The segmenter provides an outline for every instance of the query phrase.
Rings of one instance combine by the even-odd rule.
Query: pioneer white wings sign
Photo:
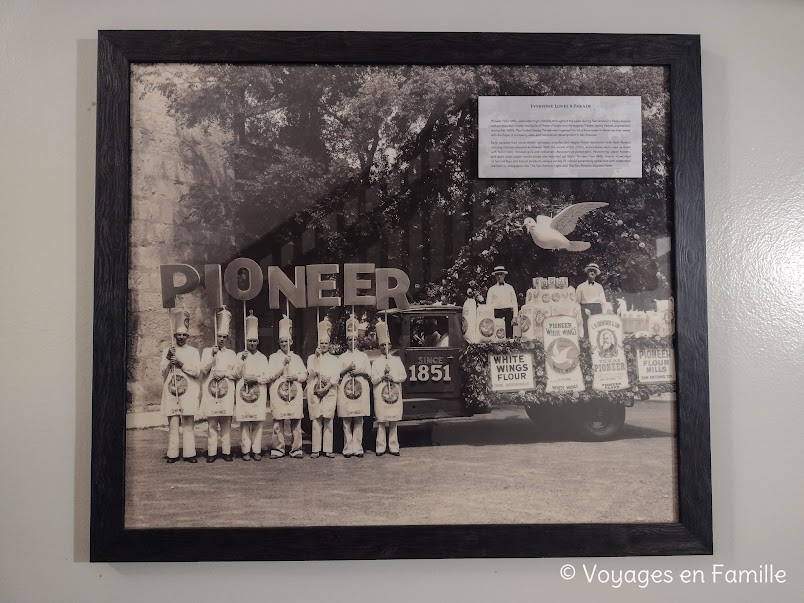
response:
[[[573,317],[565,316],[545,317],[544,324],[544,342],[547,383],[545,390],[548,393],[569,393],[584,390],[584,384],[579,362],[580,354],[577,323]]]

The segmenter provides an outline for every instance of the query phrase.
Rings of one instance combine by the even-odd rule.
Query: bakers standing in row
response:
[[[160,368],[164,382],[161,401],[161,412],[167,417],[169,434],[167,457],[167,463],[175,463],[179,457],[179,431],[181,426],[183,444],[182,453],[184,460],[193,463],[197,463],[194,430],[194,415],[198,413],[200,389],[199,385],[200,361],[198,350],[187,344],[189,333],[189,313],[182,309],[173,309],[170,314],[175,343],[164,349],[161,356]]]
[[[340,378],[340,361],[329,352],[332,325],[330,321],[326,319],[318,323],[318,345],[314,354],[309,356],[307,364],[307,390],[308,412],[312,423],[311,450],[311,458],[318,458],[322,452],[328,458],[333,458],[333,426],[337,403],[338,385]]]
[[[241,451],[243,461],[261,460],[261,451],[263,424],[267,416],[267,406],[268,360],[257,348],[259,342],[258,329],[258,319],[251,313],[246,319],[246,340],[247,350],[242,353],[238,369],[238,378],[236,390],[235,416],[241,425]]]
[[[343,422],[344,436],[344,446],[343,455],[347,458],[354,456],[361,458],[365,455],[362,447],[363,429],[363,416],[370,416],[370,400],[369,383],[371,367],[368,357],[365,353],[357,349],[358,328],[359,324],[353,313],[346,321],[346,338],[348,350],[339,357],[340,363],[340,381],[338,389],[337,406],[337,411]]]
[[[217,458],[219,430],[222,458],[227,462],[232,461],[231,446],[231,426],[235,402],[235,382],[239,375],[239,367],[240,361],[234,351],[227,348],[232,314],[228,310],[224,309],[217,313],[216,345],[203,350],[201,357],[201,374],[204,378],[201,396],[201,412],[207,417],[208,425],[207,452],[207,462],[212,464]]]
[[[377,434],[375,452],[376,456],[382,456],[386,451],[386,430],[387,432],[387,450],[394,456],[400,455],[397,427],[397,423],[402,419],[403,409],[403,403],[401,385],[407,378],[407,373],[401,360],[396,356],[391,355],[391,347],[387,323],[383,321],[377,321],[376,330],[379,346],[382,356],[374,360],[371,367],[371,380],[374,387],[374,401],[375,415],[377,422]]]
[[[307,372],[301,358],[290,350],[292,344],[291,321],[286,315],[279,322],[279,350],[271,355],[268,362],[267,374],[270,382],[270,401],[273,420],[272,458],[282,458],[285,454],[285,425],[289,426],[292,434],[290,457],[295,458],[303,458],[301,422],[303,415],[303,382],[307,380]]]

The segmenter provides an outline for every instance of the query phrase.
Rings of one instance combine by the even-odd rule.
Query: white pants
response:
[[[218,432],[218,428],[220,425],[220,430],[221,450],[222,454],[227,455],[231,454],[231,441],[230,437],[232,417],[228,416],[220,416],[218,417],[209,417],[208,420],[209,431],[208,429],[207,450],[208,456],[214,456],[217,454]]]
[[[290,425],[292,435],[291,450],[291,454],[302,450],[302,440],[301,419],[284,419],[280,420],[274,420],[273,425],[273,447],[272,456],[284,456],[285,452],[285,425],[287,421]]]
[[[320,417],[312,419],[312,453],[321,453],[323,444],[323,452],[328,453],[333,453],[333,418]]]
[[[347,417],[342,419],[344,432],[344,446],[343,455],[354,455],[363,453],[362,443],[363,433],[363,417]]]
[[[168,417],[169,437],[167,456],[170,458],[179,458],[179,427],[181,423],[182,439],[182,455],[184,459],[196,456],[194,428],[194,417],[191,415],[173,415]]]
[[[261,454],[262,435],[263,427],[263,421],[241,421],[241,450],[244,455],[250,453]]]
[[[391,452],[399,452],[398,431],[397,432],[398,422],[396,421],[390,421],[386,422],[378,422],[377,429],[377,435],[375,452],[381,454],[386,452],[386,424],[388,427],[388,440],[387,444],[388,448]]]

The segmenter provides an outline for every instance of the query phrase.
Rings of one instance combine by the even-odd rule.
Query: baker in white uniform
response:
[[[303,382],[307,380],[307,372],[302,359],[292,351],[291,320],[285,315],[279,322],[279,342],[280,350],[272,354],[268,360],[269,392],[271,412],[273,419],[273,432],[271,458],[282,458],[285,454],[285,425],[289,424],[292,436],[290,457],[295,458],[303,458],[301,423],[303,416]]]
[[[246,319],[246,351],[241,353],[238,368],[238,378],[235,399],[235,418],[240,422],[241,432],[241,452],[243,461],[261,460],[263,424],[267,417],[267,406],[268,360],[257,348],[259,343],[258,330],[258,319],[251,313]]]
[[[386,450],[386,430],[387,432],[387,450],[394,456],[400,456],[397,428],[397,423],[402,419],[403,411],[403,402],[401,384],[407,379],[407,372],[400,358],[391,354],[391,346],[387,324],[383,321],[378,321],[376,326],[379,348],[383,355],[372,362],[371,373],[371,380],[374,387],[374,407],[377,424],[377,433],[375,455],[382,456]]]
[[[340,361],[329,352],[332,325],[330,321],[326,319],[318,323],[318,346],[314,354],[309,356],[307,364],[307,393],[308,413],[312,422],[312,450],[310,455],[314,458],[318,458],[323,450],[324,457],[333,458],[333,425],[336,409],[338,385],[340,378]]]
[[[161,411],[168,419],[169,437],[167,455],[167,463],[175,463],[179,457],[179,430],[181,425],[182,437],[182,455],[185,461],[197,463],[194,430],[194,416],[199,410],[200,387],[199,383],[200,365],[200,357],[197,349],[187,344],[189,333],[189,313],[182,309],[175,309],[170,312],[175,343],[162,350],[160,368],[164,382],[161,401]]]
[[[210,348],[205,348],[201,355],[201,374],[204,379],[201,396],[201,409],[208,422],[207,462],[212,463],[217,459],[218,441],[218,432],[220,431],[221,454],[223,459],[228,462],[232,461],[230,432],[234,412],[235,386],[238,375],[239,361],[235,352],[227,347],[232,314],[225,308],[217,313],[217,322],[216,345]]]
[[[487,297],[487,304],[493,308],[495,318],[503,318],[505,321],[505,336],[509,339],[513,337],[513,320],[518,314],[519,307],[516,293],[513,287],[509,284],[505,283],[505,277],[508,273],[504,266],[496,266],[492,273],[495,277],[497,282],[493,286],[489,287]]]
[[[342,418],[344,433],[344,447],[343,454],[346,459],[352,456],[362,458],[364,454],[362,444],[364,416],[370,416],[370,375],[371,367],[367,354],[357,349],[358,322],[353,313],[346,322],[346,338],[348,350],[339,356],[340,366],[340,382],[338,387],[337,408],[338,416]]]
[[[599,283],[595,282],[596,277],[600,274],[600,269],[597,263],[591,263],[584,268],[584,271],[587,275],[587,281],[578,285],[575,292],[576,300],[581,306],[581,313],[583,324],[583,333],[588,337],[588,316],[596,314],[601,314],[603,311],[603,306],[606,302],[605,293],[603,287]]]

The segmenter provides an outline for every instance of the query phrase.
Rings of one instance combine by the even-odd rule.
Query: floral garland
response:
[[[588,339],[581,337],[579,362],[586,389],[574,394],[546,393],[545,353],[543,345],[540,341],[524,342],[516,341],[470,344],[461,353],[459,361],[462,371],[462,395],[467,411],[478,414],[490,412],[492,408],[504,405],[529,406],[566,406],[591,403],[604,399],[613,404],[629,404],[635,399],[644,399],[657,394],[675,391],[675,383],[645,384],[639,382],[636,355],[639,348],[664,348],[673,346],[672,337],[626,335],[624,342],[628,378],[631,385],[628,389],[608,392],[592,390],[593,375],[591,347]],[[513,351],[532,352],[535,374],[535,389],[531,391],[505,392],[494,392],[490,390],[489,354],[505,354]]]

